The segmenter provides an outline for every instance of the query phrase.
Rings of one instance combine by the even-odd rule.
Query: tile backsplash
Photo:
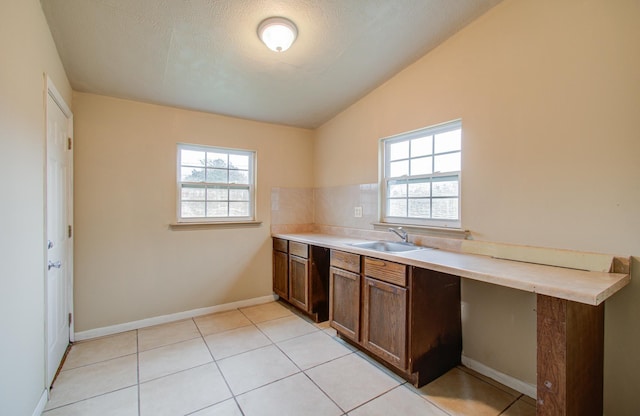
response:
[[[373,229],[371,224],[378,221],[378,183],[321,188],[273,188],[271,195],[271,225],[294,224],[316,224],[365,229]],[[362,217],[355,217],[355,207],[362,207]]]
[[[310,188],[281,188],[272,188],[271,195],[271,224],[279,225],[286,224],[310,224],[314,223],[314,190]]]

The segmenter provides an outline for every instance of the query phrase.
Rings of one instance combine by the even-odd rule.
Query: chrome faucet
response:
[[[388,230],[392,232],[398,236],[406,243],[408,242],[408,233],[400,227],[396,228],[389,228]]]

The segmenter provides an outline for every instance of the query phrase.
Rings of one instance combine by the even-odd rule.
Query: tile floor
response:
[[[333,416],[398,415],[501,415],[516,416],[535,415],[535,401],[463,367],[456,368],[421,389],[416,389],[361,353],[341,341],[327,323],[314,324],[279,302],[265,304],[128,332],[74,344],[54,385],[43,416],[108,415],[129,416],[190,415],[196,416],[313,415]]]

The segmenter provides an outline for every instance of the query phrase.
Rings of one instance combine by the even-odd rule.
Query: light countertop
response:
[[[592,305],[599,305],[630,282],[630,274],[587,271],[500,259],[487,256],[455,252],[438,249],[428,249],[397,253],[380,252],[351,246],[350,244],[368,241],[361,239],[317,233],[293,233],[291,234],[272,234],[276,237],[331,249],[340,250],[455,275],[466,278],[530,292]]]

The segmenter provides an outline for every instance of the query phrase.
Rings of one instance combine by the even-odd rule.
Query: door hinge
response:
[[[70,327],[72,323],[72,313],[69,313],[68,316],[68,323]]]
[[[72,225],[68,225],[68,238],[72,238],[73,233],[72,230]]]
[[[72,138],[68,137],[68,150],[71,150],[72,148]]]

